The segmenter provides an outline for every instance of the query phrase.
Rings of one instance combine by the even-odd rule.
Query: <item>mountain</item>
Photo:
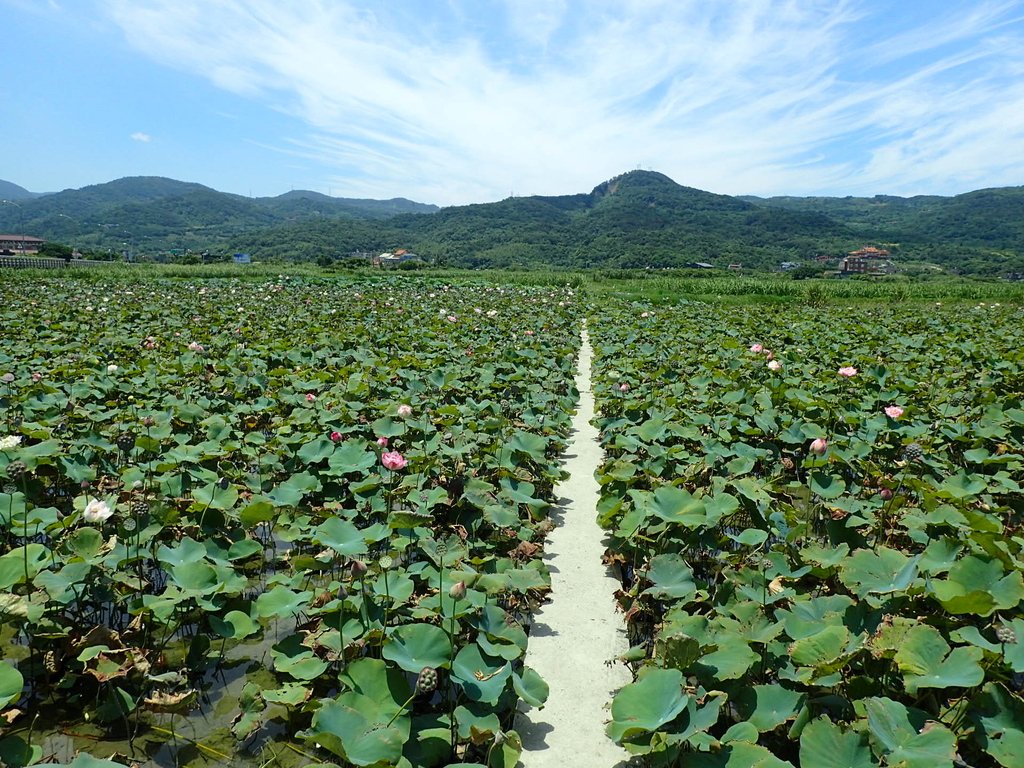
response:
[[[820,213],[844,225],[863,239],[889,244],[901,258],[923,259],[971,273],[993,274],[1024,270],[1024,186],[977,190],[951,197],[931,196],[900,197],[879,195],[871,198],[783,197],[760,198],[748,197],[742,199],[765,208]]]
[[[898,261],[940,264],[962,273],[995,275],[1024,272],[1024,186],[981,190],[953,197],[732,197],[683,186],[659,172],[632,171],[596,185],[589,193],[554,196],[511,197],[498,202],[439,208],[401,198],[378,200],[337,198],[301,189],[273,197],[252,198],[224,193],[202,185],[158,177],[133,177],[0,205],[0,230],[18,228],[49,240],[95,251],[157,257],[187,249],[224,255],[243,250],[257,259],[330,260],[358,251],[409,249],[438,263],[468,267],[678,267],[700,262],[775,270],[782,261],[806,262],[821,254],[837,257],[865,245],[886,246]]]
[[[68,190],[21,202],[18,206],[0,206],[0,230],[17,225],[29,233],[84,249],[150,253],[189,249],[200,250],[224,248],[229,239],[243,233],[323,219],[381,219],[400,214],[434,212],[438,207],[401,199],[379,200],[336,198],[307,191],[294,191],[275,197],[251,198],[221,192],[199,184],[158,177],[129,177],[106,183]]]
[[[39,197],[39,193],[33,193],[12,182],[0,180],[0,200],[17,201],[25,200]]]
[[[365,249],[405,247],[441,263],[460,266],[671,267],[706,261],[774,267],[781,261],[809,258],[828,246],[850,250],[858,241],[844,226],[820,214],[768,209],[734,198],[681,186],[662,174],[646,171],[632,171],[600,184],[587,194],[510,198],[494,203],[447,207],[430,216],[397,216],[381,224],[366,241]],[[276,243],[294,258],[343,254],[345,246],[357,239],[360,231],[347,222],[322,222],[303,228],[301,248],[292,240],[299,232],[253,233],[232,240],[233,246],[262,258],[273,255]]]

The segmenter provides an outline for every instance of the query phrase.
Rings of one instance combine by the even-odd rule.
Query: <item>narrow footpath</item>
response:
[[[570,476],[554,488],[560,505],[552,512],[557,526],[547,541],[545,560],[552,573],[551,600],[534,617],[526,660],[550,685],[549,699],[541,711],[524,705],[515,722],[524,744],[521,765],[525,768],[610,768],[627,764],[630,755],[605,736],[605,722],[611,717],[608,708],[615,691],[632,681],[628,668],[620,662],[609,663],[628,649],[622,618],[614,609],[613,594],[619,584],[602,563],[604,533],[596,522],[599,486],[593,474],[603,458],[597,431],[590,423],[594,415],[594,400],[591,385],[592,348],[584,325],[576,378],[580,400],[563,466]]]

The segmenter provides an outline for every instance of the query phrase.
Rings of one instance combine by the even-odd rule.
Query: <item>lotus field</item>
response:
[[[441,766],[459,762],[512,767],[521,749],[511,721],[517,700],[543,705],[548,685],[523,662],[530,613],[551,583],[540,556],[551,495],[577,394],[572,384],[581,311],[570,289],[448,285],[394,278],[356,283],[281,279],[267,281],[9,282],[0,292],[0,639],[0,764],[11,765],[354,765]]]
[[[628,623],[636,680],[615,695],[607,734],[650,765],[682,765],[700,768],[1006,766],[1024,766],[1024,578],[1024,495],[1024,315],[1019,308],[977,305],[814,309],[754,307],[721,309],[686,303],[668,309],[626,304],[591,314],[599,427],[608,458],[597,474],[603,490],[598,519],[611,535],[607,558],[623,570],[623,586],[617,597]]]

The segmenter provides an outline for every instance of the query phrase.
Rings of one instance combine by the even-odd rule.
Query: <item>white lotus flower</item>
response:
[[[92,499],[87,504],[83,512],[82,517],[85,522],[92,523],[103,523],[112,516],[113,512],[108,505],[104,501],[97,499]]]
[[[8,435],[0,439],[0,451],[10,450],[18,447],[22,440],[22,436],[12,435]]]
[[[114,364],[109,364],[106,369],[108,374],[112,374],[114,373],[118,370],[118,366]]]

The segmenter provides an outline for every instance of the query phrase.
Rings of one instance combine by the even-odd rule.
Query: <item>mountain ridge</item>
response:
[[[511,197],[496,202],[440,207],[399,198],[388,200],[337,198],[308,190],[293,190],[274,197],[251,198],[164,177],[131,177],[0,205],[0,230],[19,224],[27,233],[86,249],[156,255],[173,251],[251,252],[254,258],[333,260],[352,252],[409,248],[436,262],[462,266],[641,267],[679,267],[701,262],[775,268],[783,261],[811,262],[818,254],[838,256],[867,244],[885,246],[900,260],[926,261],[974,274],[1007,274],[1024,270],[1024,187],[987,188],[955,196],[795,197],[727,196],[681,185],[662,173],[636,169],[599,183],[589,191],[566,195]]]

